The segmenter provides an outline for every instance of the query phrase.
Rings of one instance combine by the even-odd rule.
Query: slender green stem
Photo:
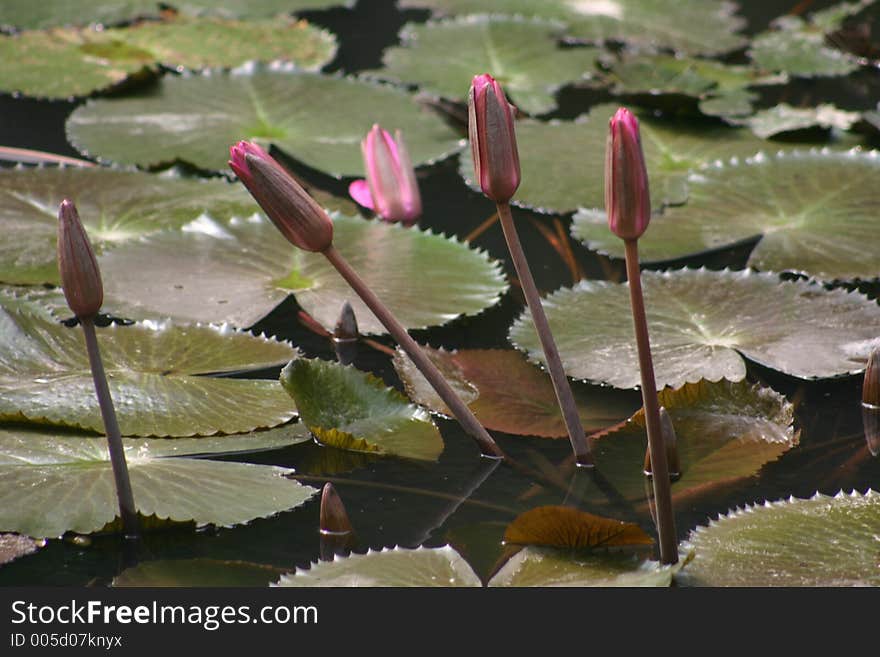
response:
[[[637,240],[625,240],[625,256],[633,319],[640,366],[642,395],[646,421],[648,444],[651,460],[653,485],[656,508],[661,562],[665,564],[675,564],[678,560],[678,555],[666,451],[663,439],[660,421],[658,396],[657,395],[641,281]]]
[[[543,308],[542,303],[520,242],[513,220],[509,203],[497,203],[498,212],[507,244],[542,346],[548,371],[551,378],[578,465],[590,467],[594,465],[590,446],[581,422],[577,407]]]
[[[126,538],[137,538],[140,533],[138,520],[121,436],[98,345],[93,318],[79,318],[84,334],[93,379],[106,433],[122,523]]]

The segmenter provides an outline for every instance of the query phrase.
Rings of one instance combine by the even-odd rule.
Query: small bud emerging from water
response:
[[[323,486],[320,508],[320,529],[321,533],[338,535],[351,533],[353,529],[342,501],[332,484],[328,482]]]
[[[677,436],[671,418],[664,406],[659,406],[659,414],[661,431],[666,451],[668,470],[670,479],[674,480],[679,478],[681,474],[681,470],[677,447]],[[644,474],[648,476],[652,475],[652,469],[650,455],[650,449],[647,448],[644,461]]]
[[[282,234],[294,245],[305,250],[315,252],[323,251],[331,245],[333,236],[333,224],[329,216],[290,175],[282,166],[257,145],[250,142],[242,141],[230,148],[229,165]]]
[[[103,290],[101,277],[94,253],[87,235],[78,215],[75,205],[71,200],[65,198],[60,205],[58,214],[59,222],[58,227],[57,258],[63,290],[68,305],[78,318],[91,318],[97,314],[103,302]]]
[[[862,400],[863,404],[876,407],[880,407],[880,348],[875,348],[869,355],[865,372],[862,393]]]
[[[648,227],[651,215],[651,207],[647,171],[641,144],[638,119],[628,110],[621,107],[610,120],[606,149],[605,172],[605,204],[610,230],[623,240],[638,239]]]
[[[357,356],[358,348],[359,333],[357,321],[353,308],[347,300],[343,305],[332,336],[332,340],[338,361],[343,365],[352,364]]]
[[[509,201],[519,186],[521,177],[514,123],[514,108],[509,104],[499,83],[489,74],[474,76],[469,92],[468,100],[469,122],[469,135],[476,178],[484,194],[497,203],[505,203]]]

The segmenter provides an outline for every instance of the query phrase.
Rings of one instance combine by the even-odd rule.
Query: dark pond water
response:
[[[601,487],[590,473],[572,469],[568,441],[526,438],[495,433],[504,450],[523,463],[553,468],[569,486],[569,492],[544,488],[510,468],[498,467],[466,500],[461,497],[485,475],[490,463],[480,458],[470,439],[451,421],[438,420],[447,447],[437,464],[424,465],[392,459],[368,458],[310,444],[251,455],[246,460],[295,468],[305,482],[318,486],[332,480],[345,502],[359,538],[359,549],[453,543],[485,575],[498,555],[498,542],[505,526],[519,512],[540,504],[576,503],[583,493],[591,500],[583,510],[637,522],[654,534],[651,517],[634,506],[615,503],[613,496],[590,493]],[[797,402],[796,419],[801,432],[800,445],[763,469],[758,476],[675,507],[678,536],[684,539],[692,528],[733,507],[767,499],[880,488],[880,461],[867,451],[859,405],[861,380],[856,377],[821,383],[804,383],[750,364],[749,379],[762,382]],[[187,528],[151,533],[145,539],[140,558],[171,559],[202,557],[250,561],[286,567],[303,566],[319,558],[318,497],[301,508],[239,528],[193,532]],[[89,546],[56,540],[40,553],[0,568],[0,584],[106,585],[123,567],[123,554],[115,537],[96,537]],[[309,13],[307,18],[337,33],[342,48],[330,69],[349,73],[379,65],[382,49],[396,42],[397,29],[408,20],[425,20],[425,11],[400,12],[388,0],[362,0],[354,9]],[[457,175],[453,159],[419,172],[426,211],[421,226],[465,236],[495,211],[488,201],[467,189]],[[75,104],[42,102],[4,97],[0,99],[0,144],[77,155],[64,140],[63,122]],[[524,304],[515,290],[494,308],[477,317],[415,334],[417,341],[450,348],[506,347],[505,332]],[[865,72],[845,81],[787,87],[788,103],[798,96],[831,100],[848,109],[875,107],[879,93],[876,72]],[[520,209],[518,225],[540,290],[547,292],[572,283],[572,275],[560,257]],[[255,328],[294,342],[310,357],[333,358],[329,341],[308,331],[296,321],[297,304],[290,298]],[[749,34],[762,30],[772,17],[793,9],[796,0],[745,1]],[[622,277],[621,262],[602,260],[571,240],[571,246],[587,278]],[[381,375],[389,385],[401,386],[387,356],[362,346],[356,365]],[[563,91],[561,108],[554,116],[573,117],[606,98],[597,92]],[[743,268],[750,245],[705,258],[687,260],[687,265]],[[498,225],[473,241],[513,271]],[[343,195],[346,185],[307,170],[299,173]],[[639,394],[623,392],[635,410],[640,404]],[[831,2],[813,2],[811,8],[827,6]],[[571,217],[561,218],[567,229]],[[767,97],[768,106],[780,99]]]

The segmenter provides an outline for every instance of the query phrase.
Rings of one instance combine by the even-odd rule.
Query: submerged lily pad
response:
[[[103,160],[152,167],[179,160],[207,170],[226,170],[229,146],[241,139],[274,145],[305,164],[334,176],[365,176],[360,143],[372,125],[378,121],[388,129],[401,129],[414,165],[437,161],[460,149],[462,144],[457,134],[429,109],[419,107],[414,97],[393,87],[339,76],[326,76],[305,72],[275,72],[261,69],[251,73],[220,73],[166,77],[147,90],[124,97],[94,99],[76,109],[67,120],[67,137],[80,151]]]
[[[781,103],[773,107],[758,112],[753,116],[748,118],[745,122],[758,137],[767,138],[781,133],[815,127],[848,130],[861,119],[861,113],[841,110],[831,104],[823,103],[815,107],[803,108],[793,107],[785,103]]]
[[[277,381],[212,377],[203,375],[254,370],[282,364],[296,355],[291,345],[216,326],[176,326],[167,322],[98,328],[98,339],[122,435],[184,436],[242,432],[279,425],[295,416],[294,406]],[[60,324],[35,305],[28,311],[25,301],[17,301],[18,309],[6,309],[6,297],[0,298],[0,419],[85,428],[104,433],[81,329]]]
[[[146,561],[125,570],[114,578],[112,584],[115,587],[264,587],[270,582],[277,579],[286,570],[265,564],[204,558],[166,560]]]
[[[688,586],[803,586],[816,587],[880,585],[880,570],[877,566],[877,555],[880,548],[880,493],[870,490],[865,494],[855,492],[831,497],[819,494],[808,500],[793,498],[739,509],[691,532],[684,547],[694,550],[695,557],[680,581]]]
[[[697,270],[686,269],[668,272],[642,272],[642,277],[657,387],[677,387],[702,379],[740,381],[746,374],[744,357],[797,378],[814,379],[854,374],[863,371],[870,349],[877,344],[877,328],[880,324],[880,307],[859,293],[831,290],[801,280],[782,283],[776,275],[767,273]],[[544,300],[544,307],[568,376],[606,383],[622,388],[634,388],[641,383],[632,326],[628,285],[601,281],[583,281],[573,288],[560,290]],[[541,361],[544,355],[527,311],[511,327],[509,339],[534,360]]]
[[[460,350],[452,352],[423,347],[447,380],[465,401],[483,425],[489,429],[515,434],[554,437],[566,436],[567,432],[549,375],[532,364],[518,351],[494,349],[488,350]],[[615,391],[598,387],[590,389],[576,385],[573,390],[583,426],[587,432],[601,429],[624,419],[632,411],[632,403]],[[450,416],[451,412],[408,358],[399,349],[394,358],[394,366],[412,399],[438,413]]]
[[[186,457],[197,454],[227,453],[278,445],[277,439],[262,444],[259,432],[247,436],[203,439],[124,439],[135,504],[140,515],[180,522],[193,521],[198,525],[232,526],[277,513],[302,504],[318,491],[285,476],[294,472],[286,468]],[[118,515],[118,505],[106,438],[55,434],[36,429],[0,429],[0,531],[14,531],[35,537],[60,537],[64,532],[90,533],[102,529]]]
[[[354,368],[327,361],[300,359],[291,362],[281,372],[281,383],[297,403],[302,421],[322,443],[339,448],[431,461],[436,460],[443,451],[443,441],[429,414],[410,403],[403,395],[387,387],[377,378]]]
[[[453,100],[465,100],[472,77],[477,73],[488,71],[502,84],[511,101],[520,109],[531,114],[543,114],[556,108],[554,93],[566,83],[588,79],[595,68],[598,51],[592,48],[560,48],[558,42],[562,25],[514,17],[470,16],[458,20],[406,25],[400,36],[403,46],[388,48],[383,57],[384,68],[369,72],[379,78],[416,84],[424,91]]]
[[[537,2],[530,0],[510,0],[500,3],[496,0],[400,0],[401,7],[427,7],[443,14],[499,13],[557,20],[567,24],[565,34],[571,38],[594,42],[609,40],[622,41],[643,47],[663,47],[695,53],[717,54],[733,50],[745,45],[745,37],[734,33],[744,25],[744,20],[734,15],[736,7],[733,3],[717,0],[681,0],[672,4],[664,0],[544,0]]]
[[[292,293],[303,308],[329,330],[333,329],[344,301],[352,303],[361,333],[383,333],[385,329],[322,254],[301,251],[290,244],[268,220],[256,216],[219,222],[202,218],[178,231],[158,234],[99,258],[105,282],[105,308],[127,316],[163,316],[188,321],[228,322],[238,326],[252,326]],[[336,215],[334,219],[334,245],[406,328],[421,328],[445,323],[461,315],[478,313],[496,303],[507,287],[499,263],[453,239],[397,224]]]
[[[876,153],[812,151],[803,152],[793,151],[710,166],[690,178],[690,199],[686,205],[667,209],[653,220],[647,232],[639,241],[640,258],[646,262],[669,260],[729,246],[760,236],[760,240],[750,255],[748,265],[762,270],[802,272],[819,279],[872,279],[880,275],[880,251],[869,246],[880,225],[875,209],[880,201],[880,192],[874,182],[880,174],[880,156]],[[604,213],[586,210],[576,214],[572,229],[573,234],[590,248],[618,257],[623,257],[623,242],[608,230]]]
[[[522,513],[506,528],[504,535],[505,543],[580,550],[602,548],[648,546],[653,545],[653,539],[649,536],[636,524],[598,516],[568,506],[541,506]]]
[[[6,564],[19,558],[33,553],[45,546],[46,541],[42,539],[35,539],[18,534],[0,534],[0,565]]]

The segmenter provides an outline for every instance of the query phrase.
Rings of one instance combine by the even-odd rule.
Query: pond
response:
[[[657,205],[668,201],[670,219],[680,210],[681,223],[663,233],[698,233],[684,214],[705,200],[704,217],[718,204],[731,207],[753,201],[756,214],[762,198],[782,206],[803,195],[813,194],[815,185],[823,184],[829,194],[861,174],[841,170],[847,163],[828,165],[824,160],[791,175],[781,170],[787,162],[776,162],[777,170],[745,174],[746,194],[725,194],[734,184],[710,179],[725,167],[713,165],[713,160],[737,156],[744,159],[759,139],[768,154],[780,149],[805,153],[811,148],[828,146],[839,150],[858,145],[866,151],[877,145],[880,122],[875,114],[880,88],[877,72],[877,7],[869,7],[867,12],[840,21],[846,30],[826,30],[835,37],[824,41],[831,47],[861,48],[850,73],[817,77],[792,74],[785,83],[761,84],[749,77],[747,109],[738,115],[710,112],[708,101],[742,103],[745,83],[709,77],[709,91],[693,91],[701,82],[673,70],[663,82],[666,64],[653,60],[656,75],[647,85],[666,85],[664,93],[646,93],[644,85],[624,68],[613,69],[616,82],[601,77],[598,72],[610,75],[607,62],[624,57],[620,40],[614,40],[595,64],[595,80],[563,83],[557,93],[535,93],[527,97],[539,111],[527,112],[537,118],[519,117],[517,129],[523,163],[523,185],[517,196],[523,206],[512,209],[539,290],[546,296],[585,280],[619,283],[626,277],[619,246],[598,231],[604,227],[604,215],[593,221],[588,213],[574,211],[581,203],[568,207],[563,184],[548,176],[530,184],[527,174],[545,168],[560,176],[560,168],[573,168],[547,160],[528,165],[527,145],[548,144],[547,152],[566,146],[567,137],[544,132],[551,121],[559,120],[560,131],[579,115],[608,103],[635,107],[643,121],[649,169],[663,170],[659,177],[652,177],[652,197]],[[613,463],[603,470],[601,458],[595,470],[575,468],[569,443],[562,434],[552,438],[511,434],[496,428],[520,421],[529,412],[530,388],[524,401],[509,390],[530,381],[520,365],[504,365],[479,393],[486,399],[494,394],[500,399],[489,412],[495,425],[486,422],[502,449],[523,468],[514,468],[480,457],[478,448],[456,422],[434,413],[433,419],[442,437],[443,449],[435,461],[383,456],[322,445],[313,440],[277,449],[213,456],[213,460],[277,466],[295,469],[297,481],[318,488],[331,481],[344,503],[356,534],[355,553],[397,546],[407,547],[451,545],[485,583],[510,556],[501,541],[508,526],[519,514],[544,505],[565,505],[604,517],[634,523],[654,538],[656,530],[646,494],[631,490],[633,481],[642,487],[645,479],[618,477]],[[749,356],[751,347],[730,343],[748,358],[736,360],[736,367],[743,367],[747,383],[738,393],[695,391],[694,396],[707,395],[706,407],[717,403],[716,415],[709,414],[690,427],[684,413],[681,420],[686,442],[688,431],[711,434],[714,429],[760,435],[776,432],[778,441],[792,442],[758,457],[731,444],[693,459],[694,466],[711,473],[698,482],[683,477],[677,489],[673,486],[676,533],[680,542],[691,538],[694,529],[735,508],[793,497],[807,499],[818,493],[834,497],[839,491],[865,493],[880,486],[880,457],[871,454],[878,451],[866,438],[861,397],[865,353],[859,353],[848,370],[813,381],[814,375],[797,376],[816,348],[817,335],[834,335],[834,327],[826,327],[804,337],[802,345],[787,345],[784,360],[791,368],[780,368],[777,360]],[[297,508],[232,527],[178,525],[145,532],[142,542],[132,551],[124,549],[117,534],[66,534],[64,538],[49,540],[40,551],[0,566],[0,585],[109,585],[126,569],[152,562],[200,559],[205,569],[198,584],[238,582],[228,562],[242,562],[265,566],[265,585],[295,568],[305,568],[321,558],[321,539],[318,531],[320,494],[314,496]],[[738,283],[712,277],[714,272],[739,271],[751,266],[760,271],[806,271],[805,276],[787,272],[780,278],[790,285],[809,285],[811,271],[822,272],[813,280],[826,281],[799,293],[798,303],[806,304],[832,290],[852,290],[866,306],[876,306],[878,272],[876,258],[855,249],[872,252],[876,211],[871,201],[880,201],[880,197],[860,190],[848,190],[859,198],[842,210],[830,204],[829,214],[862,211],[867,227],[843,223],[841,228],[822,226],[854,252],[849,262],[831,264],[784,238],[770,244],[775,228],[756,229],[754,225],[707,239],[689,252],[669,237],[669,242],[648,243],[653,228],[659,235],[666,213],[647,230],[645,270],[707,269],[694,280],[681,285],[694,286],[693,300],[674,290],[670,294],[695,314],[701,297],[711,298],[713,286],[733,289]],[[496,207],[460,176],[458,155],[452,154],[417,168],[424,211],[416,229],[453,236],[500,262],[511,287],[496,302],[440,325],[410,331],[418,343],[448,350],[502,350],[515,355],[508,333],[523,313],[524,301],[500,226],[490,220]],[[113,144],[103,144],[89,130],[89,123],[110,131],[112,119],[73,113],[139,95],[140,83],[149,88],[157,81],[134,81],[113,90],[96,92],[92,100],[40,100],[17,94],[0,96],[0,146],[30,149],[76,158],[95,151],[102,161],[114,161]],[[386,0],[359,0],[353,7],[302,11],[297,16],[333,34],[339,45],[334,59],[320,69],[325,73],[355,74],[382,68],[384,51],[400,43],[398,32],[407,23],[425,24],[431,12],[410,0],[403,9]],[[302,316],[308,300],[291,295],[255,322],[246,323],[252,332],[292,343],[304,357],[335,361],[334,345],[324,331]],[[576,396],[592,400],[595,426],[587,427],[588,432],[618,425],[641,407],[641,395],[631,384],[616,389],[583,382],[611,379],[588,375],[597,358],[598,349],[589,356],[565,361]],[[722,302],[740,310],[739,317],[729,317],[739,336],[755,328],[757,339],[782,327],[781,332],[793,331],[790,320],[809,322],[807,315],[838,312],[830,306],[793,306],[756,287],[743,292],[743,299]],[[773,19],[790,11],[809,16],[836,3],[829,1],[799,3],[789,0],[741,2],[738,15],[745,18],[740,34],[750,39],[767,31]],[[295,153],[282,159],[300,179],[335,196],[346,199],[352,176],[346,172],[334,178],[335,154],[307,154],[298,161]],[[390,355],[395,343],[386,335],[373,335],[359,343],[354,367],[375,374],[388,386],[408,393]],[[830,129],[814,116],[792,130],[773,123],[765,139],[756,134],[768,124],[748,121],[757,111],[777,107],[781,102],[802,109],[829,103],[837,105]],[[444,100],[427,92],[422,99],[433,115],[443,117],[439,131],[448,130],[453,142],[467,136],[467,107],[462,103],[471,77],[460,80],[461,96]],[[569,298],[554,307],[562,314],[568,304],[584,303],[585,311],[557,338],[564,353],[569,345],[568,333],[592,332],[601,341],[603,324],[615,319],[601,308],[613,308],[613,301],[603,297],[596,301]],[[604,153],[604,119],[601,135],[583,144],[600,144],[599,149],[577,153],[576,176],[601,207],[601,176]],[[420,263],[404,263],[400,252],[385,243],[374,255],[388,271],[400,267],[413,282],[422,274]],[[356,114],[370,107],[370,101],[343,97],[339,101],[328,92],[326,111],[328,123],[341,113]],[[732,67],[749,65],[744,46],[723,47],[716,54],[695,43],[689,52],[703,52]],[[710,182],[692,181],[690,189],[681,182],[690,165],[670,161],[680,155],[702,158],[702,148],[709,152],[702,172]],[[879,315],[869,308],[864,315],[871,324],[859,327],[858,336],[846,340],[867,343],[880,336]],[[226,377],[277,381],[282,368],[278,364],[241,373],[227,371]],[[409,65],[454,70],[456,54],[449,52]],[[751,383],[778,394],[771,403],[758,402],[745,390]],[[188,574],[170,570],[154,575],[164,582],[192,584]],[[149,148],[155,138],[147,134],[125,143],[132,151]],[[200,177],[213,167],[198,162],[182,168],[187,176]],[[728,394],[743,395],[747,409],[758,409],[755,418],[728,400]],[[678,381],[682,373],[668,372],[656,358],[660,381]],[[666,403],[690,409],[700,403],[670,396]],[[131,269],[150,260],[130,254],[125,265]],[[728,138],[738,120],[749,137]],[[477,354],[472,368],[478,372],[492,368]],[[685,147],[673,135],[687,132],[695,142]],[[587,374],[580,374],[571,369],[573,360],[583,361]],[[151,575],[133,575],[132,583],[152,583]],[[867,522],[880,529],[880,510],[876,510]],[[441,283],[427,294],[451,296]],[[260,580],[258,566],[248,571],[251,585]],[[151,275],[147,270],[127,275],[132,282]],[[414,151],[425,152],[426,148],[406,135]],[[631,332],[631,321],[626,314],[618,325]],[[51,304],[51,285],[30,287],[47,293]],[[792,253],[804,264],[788,264],[785,258]],[[254,136],[243,134],[225,140],[227,149],[236,139]],[[612,355],[610,368],[615,370],[621,352]],[[856,119],[839,118],[848,111],[860,113]],[[163,78],[176,77],[174,70],[162,69]],[[602,445],[614,436],[596,438],[594,445]],[[529,358],[538,363],[541,357],[529,349]],[[825,357],[819,350],[811,359],[818,362]],[[571,43],[560,51],[580,50]],[[719,226],[730,219],[720,212]],[[393,130],[379,115],[374,120]],[[256,262],[266,255],[251,251]],[[658,284],[646,274],[646,286]],[[338,313],[337,306],[319,312]],[[215,155],[225,162],[225,150]],[[639,456],[632,467],[641,470]],[[653,293],[658,304],[662,302],[659,292]],[[418,80],[406,78],[414,89]],[[87,145],[78,150],[71,141]],[[7,411],[1,410],[0,417],[10,418]],[[792,423],[786,421],[787,413],[793,413]],[[647,298],[650,319],[652,297]],[[469,3],[434,3],[451,6]],[[636,64],[628,71],[636,77]],[[504,405],[509,398],[516,408]],[[751,353],[764,354],[758,346]],[[724,232],[713,223],[712,231]],[[6,428],[20,426],[7,421]],[[841,582],[854,583],[841,575]],[[137,315],[113,314],[122,318]],[[314,305],[307,306],[317,316]],[[703,310],[711,318],[711,308]],[[356,158],[361,156],[355,143]],[[544,392],[548,381],[541,381]]]

